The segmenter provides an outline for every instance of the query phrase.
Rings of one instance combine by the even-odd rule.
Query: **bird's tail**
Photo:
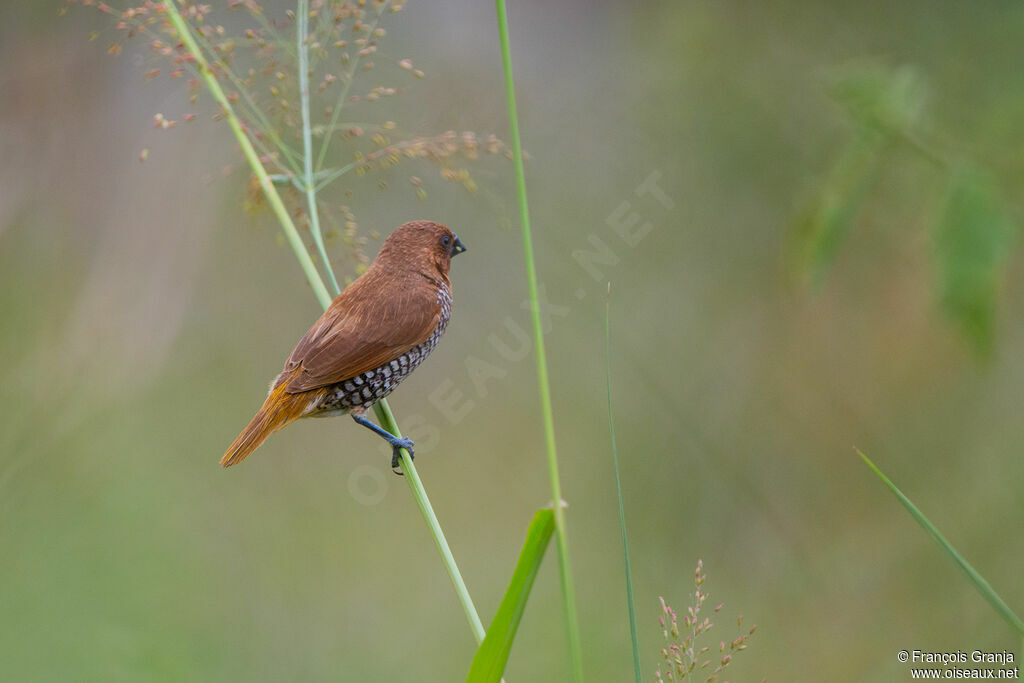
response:
[[[315,391],[292,394],[286,392],[286,380],[273,388],[261,408],[227,450],[219,463],[225,468],[239,463],[257,448],[267,437],[303,416],[308,408],[317,397]]]

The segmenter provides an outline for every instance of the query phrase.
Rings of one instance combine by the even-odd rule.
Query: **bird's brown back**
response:
[[[286,382],[286,391],[291,394],[336,384],[387,364],[427,341],[437,329],[451,300],[451,289],[448,273],[450,254],[441,254],[439,239],[449,230],[437,223],[416,222],[403,225],[388,238],[377,258],[368,270],[343,290],[292,351],[274,386]]]

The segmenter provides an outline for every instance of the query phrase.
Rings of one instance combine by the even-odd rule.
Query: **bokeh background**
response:
[[[737,614],[759,631],[728,671],[730,680],[895,681],[909,678],[898,649],[1019,651],[1020,642],[861,462],[854,446],[870,454],[1019,612],[1023,608],[1024,424],[1024,271],[1014,234],[1024,170],[1024,83],[1019,66],[1024,10],[1013,2],[530,2],[511,7],[512,36],[539,270],[551,311],[548,350],[588,681],[631,681],[629,637],[605,402],[603,328],[605,282],[612,281],[613,392],[645,671],[650,680],[660,660],[659,597],[684,610],[697,558],[703,558],[711,604],[725,603],[708,644],[734,636]],[[346,420],[302,422],[273,437],[243,466],[223,471],[217,459],[261,402],[267,383],[319,308],[270,214],[245,209],[247,176],[228,130],[174,80],[143,78],[157,63],[138,42],[110,57],[111,24],[96,11],[49,2],[3,4],[0,25],[0,357],[0,660],[4,679],[23,681],[448,681],[464,679],[475,645],[416,506],[375,437]],[[435,169],[409,162],[383,175],[347,179],[331,201],[351,207],[372,257],[381,236],[408,218],[437,218],[457,231],[470,249],[454,263],[455,314],[443,344],[391,400],[397,417],[419,441],[418,467],[485,623],[501,599],[532,511],[550,502],[532,356],[503,359],[490,340],[530,326],[510,163],[493,159],[474,166],[475,195],[440,179]],[[493,8],[488,2],[414,3],[387,21],[386,58],[411,58],[427,75],[370,113],[420,135],[446,130],[507,131]],[[506,672],[509,681],[561,681],[568,676],[553,548],[543,567]],[[971,168],[981,225],[942,240],[955,168]],[[595,238],[611,252],[592,278],[573,253],[595,250]],[[643,237],[630,246],[609,225],[634,214]],[[155,113],[178,119],[191,110],[198,120],[165,132],[151,126]],[[348,249],[336,240],[330,251],[350,276]],[[956,273],[967,273],[966,303],[957,309]],[[652,176],[666,197],[636,192]],[[408,176],[421,176],[427,197],[419,200]],[[449,420],[439,395],[465,413]]]

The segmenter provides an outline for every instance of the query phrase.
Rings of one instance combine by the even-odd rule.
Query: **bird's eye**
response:
[[[446,234],[441,237],[441,246],[446,249],[450,248],[451,242],[451,235]]]

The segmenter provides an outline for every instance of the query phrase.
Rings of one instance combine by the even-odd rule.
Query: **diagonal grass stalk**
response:
[[[572,675],[576,683],[583,682],[583,663],[570,562],[565,512],[561,503],[562,499],[557,457],[552,406],[540,312],[536,268],[534,262],[525,177],[512,71],[507,13],[505,0],[496,0],[497,17],[512,145],[527,278],[531,307],[541,407],[556,527],[560,580]]]
[[[320,304],[325,308],[333,301],[308,253],[289,213],[259,158],[235,111],[212,71],[204,53],[197,43],[191,29],[178,10],[174,0],[164,0],[164,7],[184,46],[194,58],[198,69],[208,89],[223,111],[224,115],[286,236]]]
[[[291,247],[321,306],[326,309],[331,304],[332,299],[270,177],[267,173],[231,104],[213,73],[188,24],[180,14],[174,0],[163,0],[164,7],[184,46],[192,55],[207,87],[222,109],[225,117],[285,233]],[[408,452],[403,449],[401,453],[406,480],[431,532],[478,643],[482,642],[485,634],[483,627],[447,542]],[[382,400],[374,406],[383,427],[398,436],[402,435],[386,401]]]
[[[629,549],[625,516],[614,420],[611,387],[612,383],[611,366],[610,317],[610,307],[611,283],[609,283],[606,301],[605,332],[606,388],[611,447],[613,459],[623,551],[627,598],[635,679],[636,683],[642,683],[642,674],[639,656],[638,635]]]
[[[891,491],[905,508],[918,523],[946,552],[960,568],[978,592],[1020,637],[1024,638],[1024,622],[1006,603],[1002,598],[980,574],[952,545],[929,519],[916,506],[871,460],[858,449],[854,449],[862,459]]]
[[[215,59],[217,67],[226,75],[243,101],[237,104],[244,105],[236,108],[236,113],[241,112],[241,116],[247,117],[274,143],[285,159],[288,169],[299,176],[298,154],[283,141],[253,97],[249,90],[241,80],[234,72],[228,60],[218,55],[210,41],[206,39],[201,31],[194,31],[193,36],[200,47],[205,49]],[[250,140],[263,149],[266,155],[273,157],[272,151],[256,136],[252,136]],[[286,165],[274,160],[281,166]]]
[[[485,630],[444,535],[418,474],[413,461],[406,450],[401,449],[402,468],[415,500],[428,526],[445,565],[478,645],[482,642],[485,636]],[[385,398],[374,405],[374,411],[381,425],[395,436],[401,437],[402,433]]]

